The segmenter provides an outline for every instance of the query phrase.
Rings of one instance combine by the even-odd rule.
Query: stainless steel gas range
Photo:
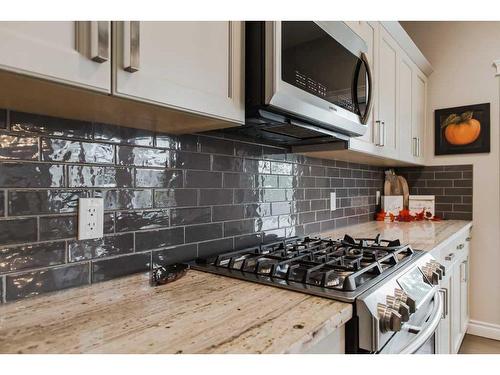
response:
[[[354,316],[346,325],[346,353],[434,353],[435,333],[443,312],[439,281],[446,270],[429,254],[401,244],[399,240],[383,240],[378,236],[374,238],[353,238],[347,235],[341,240],[314,238],[293,238],[197,260],[192,264],[192,268],[213,273],[347,302],[353,304]]]

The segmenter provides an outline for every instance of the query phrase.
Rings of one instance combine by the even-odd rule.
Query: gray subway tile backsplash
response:
[[[4,282],[7,301],[74,286],[83,285],[150,269],[152,265],[168,264],[279,240],[284,236],[302,236],[371,220],[376,209],[375,192],[383,188],[384,168],[333,160],[323,160],[287,153],[285,149],[206,135],[170,135],[109,125],[12,112],[6,117],[0,110],[0,128],[3,118],[11,118],[0,134],[9,135],[0,154],[0,282]],[[437,192],[437,209],[447,218],[466,218],[472,216],[472,166],[452,166],[397,169],[408,178],[413,193]],[[104,239],[77,241],[76,215],[79,197],[104,197],[105,220]],[[338,210],[329,211],[330,194],[336,191]],[[28,137],[26,148],[19,148],[16,137]]]
[[[435,195],[436,215],[445,219],[453,219],[472,220],[473,207],[472,206],[473,182],[473,165],[450,165],[448,166],[435,166],[402,168],[398,168],[396,172],[402,175],[407,179],[410,190],[410,194],[425,195]]]

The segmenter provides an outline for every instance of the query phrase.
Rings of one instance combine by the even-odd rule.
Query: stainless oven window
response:
[[[309,93],[361,116],[367,111],[368,91],[368,78],[364,62],[344,47],[314,22],[308,21],[285,21],[281,22],[282,47],[282,80]]]

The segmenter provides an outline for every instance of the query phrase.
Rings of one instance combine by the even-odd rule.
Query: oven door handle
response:
[[[400,354],[412,354],[416,352],[435,332],[440,322],[442,314],[443,304],[441,294],[437,288],[433,298],[434,302],[434,306],[430,316],[425,326],[420,329],[417,329],[421,327],[413,327],[409,330],[418,332],[415,337],[415,339],[402,349],[401,348]]]

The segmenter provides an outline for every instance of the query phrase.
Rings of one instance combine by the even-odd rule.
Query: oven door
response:
[[[405,323],[400,331],[396,333],[387,343],[379,353],[382,354],[432,354],[436,353],[436,332],[443,314],[443,304],[441,292],[436,288],[433,296],[425,306],[420,307],[418,311],[412,317],[409,322]]]
[[[371,110],[373,93],[371,70],[365,54],[367,50],[366,43],[346,25],[339,21],[318,22],[306,21],[266,22],[266,57],[272,55],[273,59],[266,59],[266,102],[271,106],[299,116],[304,119],[309,120],[331,130],[354,136],[365,134],[366,125]]]

